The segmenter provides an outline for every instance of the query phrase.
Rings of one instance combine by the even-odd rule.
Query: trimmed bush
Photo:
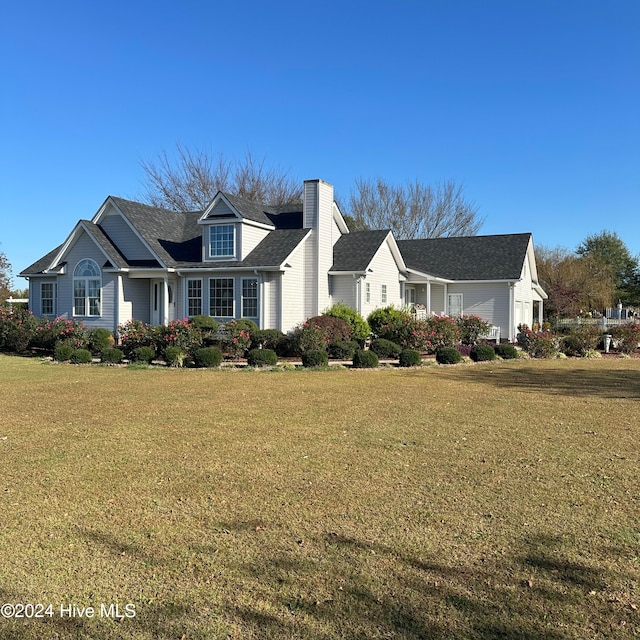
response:
[[[408,318],[411,314],[401,309],[398,309],[392,306],[386,306],[388,307],[375,309],[368,317],[367,319],[372,335],[378,337],[383,337],[387,327],[399,321],[403,318]]]
[[[354,341],[347,341],[339,340],[330,343],[328,346],[328,350],[329,358],[344,360],[352,360],[355,351],[360,348],[358,343]]]
[[[92,356],[91,352],[87,349],[75,349],[72,353],[70,360],[72,364],[88,364],[92,362]]]
[[[496,355],[504,359],[518,359],[518,352],[516,348],[510,344],[497,344],[494,348]]]
[[[251,335],[252,340],[251,345],[252,349],[258,348],[275,350],[278,354],[278,350],[281,346],[281,344],[286,338],[285,334],[276,329],[262,329]]]
[[[325,339],[325,345],[336,340],[350,340],[352,335],[352,331],[350,326],[346,320],[338,317],[327,315],[321,315],[308,318],[307,323],[320,329]]]
[[[134,349],[131,355],[131,360],[135,362],[140,362],[148,364],[156,357],[156,353],[154,348],[149,346],[142,346]]]
[[[372,341],[370,348],[379,358],[398,358],[402,349],[399,345],[389,340],[382,338],[377,338]]]
[[[94,328],[89,330],[88,345],[88,349],[94,354],[101,354],[106,349],[113,347],[115,342],[111,331],[105,328]]]
[[[327,366],[328,362],[328,356],[326,352],[321,350],[311,350],[302,354],[302,362],[303,366],[307,368],[314,367]]]
[[[373,351],[369,350],[365,350],[359,349],[354,353],[353,360],[353,368],[374,368],[378,367],[379,362],[378,357]]]
[[[462,356],[456,348],[452,347],[440,347],[436,352],[436,361],[440,364],[456,364],[462,361]]]
[[[155,327],[155,334],[157,350],[161,352],[165,351],[167,347],[172,347],[182,349],[183,353],[192,356],[202,345],[202,335],[199,329],[194,326],[188,318],[181,320],[175,320],[166,325]]]
[[[74,350],[72,346],[68,344],[62,342],[58,342],[55,346],[54,351],[54,360],[61,362],[69,361],[71,359]]]
[[[167,347],[164,351],[164,359],[168,366],[175,367],[182,367],[184,362],[185,357],[185,353],[181,348],[177,347]]]
[[[357,341],[364,342],[369,336],[370,332],[370,328],[366,320],[354,309],[350,307],[343,302],[339,302],[324,311],[322,315],[338,318],[345,320],[351,329],[351,339]]]
[[[243,357],[251,345],[252,335],[259,330],[253,321],[246,319],[239,320],[231,320],[224,325],[224,349],[231,357],[236,358]],[[251,326],[256,327],[252,334]]]
[[[247,364],[252,367],[273,366],[277,365],[277,354],[272,349],[253,349],[247,353]]]
[[[494,349],[492,346],[485,344],[477,344],[472,347],[470,354],[470,358],[475,362],[496,360],[496,354]]]
[[[402,367],[409,367],[420,366],[422,362],[421,354],[417,351],[412,349],[405,349],[400,352],[399,357],[399,365]]]
[[[207,315],[196,315],[191,318],[191,322],[193,327],[200,332],[202,339],[203,346],[210,346],[218,340],[219,323],[212,317]]]
[[[223,356],[221,350],[213,347],[205,347],[197,350],[194,354],[194,362],[197,367],[203,367],[210,368],[217,367],[221,364]]]
[[[102,351],[101,356],[101,362],[111,364],[119,364],[122,360],[124,356],[123,351],[117,348],[107,348]]]

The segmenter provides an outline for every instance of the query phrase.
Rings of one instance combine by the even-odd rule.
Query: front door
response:
[[[404,294],[404,304],[408,307],[413,308],[416,302],[416,290],[414,286],[409,286],[405,285]]]
[[[155,326],[164,324],[164,282],[161,280],[153,280],[151,283],[151,324]]]

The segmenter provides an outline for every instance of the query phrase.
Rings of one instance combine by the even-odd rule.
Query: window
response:
[[[463,294],[448,294],[448,306],[449,310],[448,315],[452,317],[461,317],[463,313]]]
[[[74,271],[73,287],[74,295],[74,305],[73,314],[76,316],[100,316],[100,308],[101,276],[100,268],[94,261],[89,259],[84,259],[78,263]]]
[[[258,287],[256,278],[242,279],[242,317],[249,318],[258,318]]]
[[[371,303],[371,286],[369,282],[365,283],[365,299],[367,303]]]
[[[209,229],[209,256],[213,258],[224,257],[235,257],[235,227],[232,223],[227,225],[212,225]]]
[[[41,283],[41,315],[52,316],[56,315],[55,294],[55,283]]]
[[[190,317],[202,314],[202,280],[198,279],[189,279],[187,282],[187,315]]]
[[[212,278],[210,281],[210,315],[216,317],[234,317],[234,282],[233,278]]]
[[[386,305],[387,301],[387,285],[382,283],[381,288],[381,303]]]

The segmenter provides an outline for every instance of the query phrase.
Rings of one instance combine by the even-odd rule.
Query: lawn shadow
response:
[[[613,399],[640,399],[640,370],[622,370],[603,362],[601,367],[585,369],[577,364],[573,367],[540,369],[524,365],[520,368],[495,366],[460,368],[449,373],[466,382],[498,387],[503,389],[510,388],[520,391],[553,395],[564,395]]]

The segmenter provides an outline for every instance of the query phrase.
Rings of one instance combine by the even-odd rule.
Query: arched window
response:
[[[74,291],[74,316],[100,316],[101,271],[96,262],[90,259],[83,259],[77,265],[74,271],[73,289]]]

